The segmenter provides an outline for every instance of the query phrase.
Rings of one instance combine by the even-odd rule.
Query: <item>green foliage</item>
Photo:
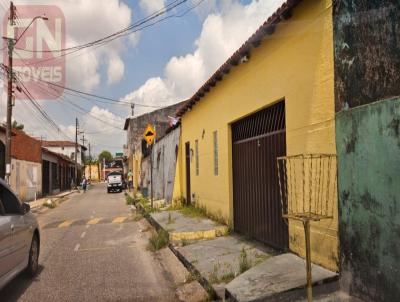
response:
[[[134,198],[129,195],[130,194],[125,193],[126,203],[128,205],[133,205],[134,203]]]
[[[181,242],[182,246],[186,246],[190,244],[190,241],[186,239],[182,239]]]
[[[252,264],[250,259],[248,259],[248,256],[246,251],[244,247],[243,246],[239,257],[239,270],[240,274],[244,273],[246,271],[251,268]]]
[[[228,272],[222,275],[219,279],[220,282],[222,283],[226,283],[226,284],[233,280],[235,277],[235,273],[233,271],[229,271],[231,272]]]
[[[104,150],[99,154],[98,158],[99,162],[103,162],[103,158],[104,158],[106,163],[108,163],[112,161],[113,160],[113,156],[112,155],[109,151],[105,150]]]
[[[175,219],[173,219],[171,213],[168,213],[168,219],[167,224],[173,224],[175,221]]]
[[[218,277],[220,265],[219,263],[215,263],[213,266],[213,269],[209,275],[208,281],[212,284],[220,283],[219,282],[219,277]]]
[[[169,234],[165,230],[161,229],[159,231],[153,234],[149,240],[149,246],[150,250],[155,251],[157,251],[167,246],[169,242]]]
[[[186,216],[193,218],[208,218],[218,223],[219,224],[227,225],[228,224],[226,220],[219,211],[217,214],[215,214],[208,211],[207,211],[206,207],[202,206],[198,206],[188,205],[190,206],[185,206],[180,209],[181,213]]]
[[[44,201],[43,206],[47,207],[51,209],[55,208],[57,206],[55,202],[51,201],[52,202],[45,202]]]
[[[12,128],[18,130],[23,131],[24,127],[24,126],[23,124],[19,124],[15,119],[12,123]]]

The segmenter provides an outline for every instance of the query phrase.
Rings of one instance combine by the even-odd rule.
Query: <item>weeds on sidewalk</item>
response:
[[[133,205],[135,202],[134,198],[129,195],[129,194],[125,192],[126,204],[129,205]]]
[[[143,220],[143,215],[139,214],[141,213],[136,213],[136,215],[134,217],[134,221],[136,221],[136,222],[141,220],[142,218]]]
[[[251,265],[251,260],[248,259],[248,256],[246,251],[244,247],[243,246],[239,257],[239,273],[241,274],[245,272],[246,271],[251,268],[252,264]]]
[[[155,251],[157,251],[167,246],[169,242],[169,234],[165,230],[161,229],[159,231],[153,234],[149,240],[149,249],[154,252]]]
[[[212,220],[219,224],[226,225],[230,225],[220,212],[216,214],[207,211],[206,207],[202,206],[198,206],[188,205],[190,206],[185,206],[181,208],[180,212],[185,216],[187,216],[193,218],[207,218]]]
[[[55,208],[57,205],[56,203],[50,200],[47,200],[47,201],[43,203],[43,206],[47,207],[51,209]]]
[[[171,213],[168,213],[168,217],[167,224],[171,224],[175,223],[175,219],[173,219]]]
[[[221,265],[219,262],[216,264],[214,264],[212,272],[209,275],[209,282],[212,284],[228,283],[233,280],[236,276],[235,272],[233,270],[231,265],[229,264],[222,264],[225,266],[226,270],[224,273],[220,274]]]

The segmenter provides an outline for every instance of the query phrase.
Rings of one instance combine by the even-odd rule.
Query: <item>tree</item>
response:
[[[23,124],[19,124],[15,119],[12,124],[12,128],[18,130],[23,131],[24,127],[24,126]]]
[[[107,150],[103,150],[99,155],[98,158],[99,162],[103,162],[103,158],[104,158],[106,163],[110,163],[113,159],[113,158],[112,154],[108,151]]]

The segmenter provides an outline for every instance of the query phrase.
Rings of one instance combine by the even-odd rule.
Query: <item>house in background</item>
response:
[[[156,200],[163,200],[168,203],[172,203],[175,177],[177,157],[179,148],[180,134],[180,126],[178,124],[166,130],[168,132],[154,143],[152,152],[147,156],[142,159],[141,172],[142,188],[149,196],[151,193],[151,170],[150,159],[153,158],[153,198]]]
[[[73,181],[75,177],[75,162],[65,155],[61,154],[51,151],[46,148],[42,147],[42,190],[43,196],[57,194],[63,191],[72,189]]]
[[[177,113],[181,120],[181,137],[178,158],[179,171],[176,176],[175,198],[184,198],[187,202],[202,206],[215,215],[220,216],[233,225],[235,232],[248,236],[281,250],[288,249],[301,256],[305,256],[304,230],[301,223],[291,221],[287,224],[283,221],[276,167],[278,156],[314,153],[335,154],[334,66],[333,53],[332,1],[305,0],[301,1],[286,1],[212,76]],[[337,199],[333,197],[329,202],[334,210],[333,219],[313,223],[311,227],[311,250],[313,262],[333,271],[338,271],[339,255]]]
[[[42,141],[42,146],[51,151],[60,154],[62,154],[73,160],[75,159],[75,142],[69,141]],[[78,149],[77,156],[77,162],[79,166],[83,167],[84,163],[86,147],[80,144],[78,144],[77,149]]]
[[[54,153],[63,155],[70,160],[75,161],[75,142],[69,141],[42,141],[42,146],[46,149]],[[78,167],[77,168],[78,182],[79,184],[84,172],[85,151],[88,149],[84,146],[78,143],[77,148],[77,163]]]
[[[90,180],[96,182],[100,181],[100,170],[99,165],[101,164],[91,164],[89,165],[85,165],[85,176],[88,178],[90,178]]]
[[[12,131],[11,158],[11,163],[10,186],[22,201],[31,201],[42,195],[41,158],[41,142],[29,136],[22,131],[14,129]],[[5,129],[2,125],[0,128],[0,177],[4,179],[5,173]]]
[[[172,118],[178,109],[183,103],[183,102],[176,104],[153,111],[139,116],[127,118],[125,121],[124,129],[127,134],[127,142],[124,148],[124,153],[126,160],[125,170],[133,172],[133,184],[135,193],[139,188],[143,188],[147,196],[148,186],[149,188],[149,175],[145,172],[149,169],[146,165],[148,160],[144,159],[150,155],[150,150],[147,146],[146,142],[143,137],[143,134],[148,124],[154,125],[158,137],[163,136],[170,127]],[[141,170],[145,167],[144,171]],[[142,166],[143,159],[144,161]]]

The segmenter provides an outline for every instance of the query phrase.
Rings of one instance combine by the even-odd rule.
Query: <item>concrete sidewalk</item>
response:
[[[207,239],[212,239],[228,233],[228,227],[217,223],[207,218],[192,218],[184,215],[178,210],[173,211],[165,211],[150,213],[151,217],[160,227],[169,232],[169,237],[170,241],[194,240]]]
[[[151,213],[149,219],[152,224],[169,232],[170,238],[170,248],[182,262],[199,280],[204,286],[214,292],[218,298],[234,301],[304,301],[306,279],[305,260],[291,253],[281,254],[266,246],[237,235],[228,235],[228,228],[207,218],[187,217],[177,210]],[[314,291],[316,296],[326,295],[331,296],[338,288],[337,282],[338,274],[327,270],[317,265],[313,265]]]
[[[69,195],[76,192],[80,192],[77,190],[72,190],[70,191],[65,191],[55,195],[48,196],[32,201],[27,202],[30,206],[31,209],[33,209],[37,208],[41,206],[50,199],[52,202],[56,202],[56,201]]]

